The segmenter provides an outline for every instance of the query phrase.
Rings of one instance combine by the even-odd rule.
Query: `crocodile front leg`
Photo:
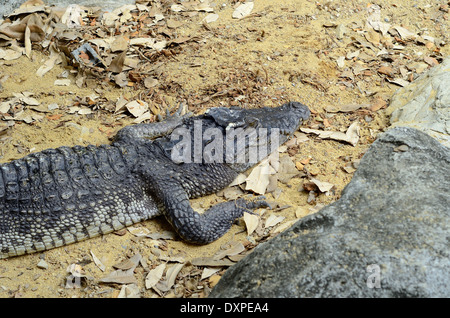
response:
[[[142,178],[144,178],[151,196],[156,201],[158,208],[175,229],[178,234],[186,241],[197,244],[206,244],[214,241],[224,235],[230,228],[233,222],[240,217],[242,217],[244,212],[249,212],[257,208],[268,207],[268,204],[262,200],[249,201],[241,198],[237,200],[217,204],[201,214],[192,209],[187,192],[181,184],[174,178],[169,175],[163,176],[148,170],[142,174]]]
[[[192,113],[188,113],[184,115],[180,115],[183,109],[183,105],[181,103],[179,108],[174,115],[170,115],[168,111],[165,119],[159,122],[149,123],[145,123],[127,126],[118,131],[114,139],[115,142],[121,141],[130,142],[134,142],[139,139],[155,139],[159,137],[165,136],[170,134],[174,129],[183,124],[184,120],[192,115]]]

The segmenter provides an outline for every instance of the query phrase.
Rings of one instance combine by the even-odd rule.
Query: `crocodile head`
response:
[[[163,142],[163,148],[171,152],[171,157],[174,162],[225,163],[236,171],[245,171],[272,153],[289,138],[310,115],[309,109],[303,104],[296,102],[290,102],[278,107],[272,108],[268,107],[256,109],[245,109],[236,107],[224,108],[226,107],[211,108],[204,115],[192,117],[180,127],[174,130],[171,135],[171,142]],[[187,150],[181,156],[180,149]]]
[[[226,108],[222,107],[211,108],[206,112],[207,116],[213,118],[216,124],[226,128],[226,130],[241,128],[253,128],[257,129],[264,128],[270,130],[278,129],[281,143],[285,142],[299,127],[303,121],[308,119],[310,115],[308,107],[298,102],[289,102],[279,107],[271,108],[268,107],[256,109],[245,109],[237,107]]]

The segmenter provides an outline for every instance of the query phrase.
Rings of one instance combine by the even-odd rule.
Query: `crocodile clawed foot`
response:
[[[254,212],[255,209],[264,208],[270,208],[270,207],[269,203],[265,201],[265,196],[259,196],[253,199],[240,199],[236,200],[236,205],[244,210],[244,212],[254,215],[260,215]]]
[[[169,113],[171,112],[170,111],[167,107],[166,111],[165,118],[160,114],[157,115],[157,119],[158,121],[162,121],[166,119],[177,118],[185,118],[190,117],[194,114],[192,112],[188,112],[188,110],[187,106],[184,102],[180,102],[180,103],[177,109],[173,115]]]

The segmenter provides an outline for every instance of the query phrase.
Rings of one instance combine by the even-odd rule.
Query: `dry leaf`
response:
[[[245,212],[243,217],[245,225],[246,225],[247,233],[249,235],[251,235],[257,227],[259,223],[259,219],[260,219],[258,215],[247,213]]]
[[[100,258],[99,260],[91,250],[90,252],[94,262],[101,271],[105,271],[106,267],[105,266],[100,260]]]
[[[148,111],[148,104],[145,102],[135,100],[126,104],[125,106],[127,109],[133,116],[138,117],[142,115],[147,111]]]
[[[215,268],[205,267],[203,270],[200,280],[202,280],[208,278],[213,275],[219,271],[220,271],[220,268]]]
[[[386,108],[387,104],[386,101],[379,97],[377,98],[376,98],[370,107],[370,110],[374,112],[378,111],[379,109]]]
[[[7,61],[13,60],[19,58],[24,53],[10,49],[5,49],[7,50],[0,49],[0,59],[3,59]]]
[[[227,266],[231,266],[235,264],[235,263],[227,259],[225,259],[217,260],[212,257],[199,257],[191,260],[191,264],[197,266],[206,266],[215,267],[220,266],[218,267]]]
[[[391,80],[392,79],[386,78],[389,83],[395,84],[403,87],[409,85],[410,82],[407,81],[401,78],[395,78]]]
[[[151,77],[146,77],[144,80],[144,85],[147,89],[150,88],[155,87],[159,83],[158,79]]]
[[[109,66],[109,70],[114,73],[118,73],[122,72],[127,51],[123,51],[123,52],[119,54],[114,58]]]
[[[398,33],[403,40],[413,40],[418,36],[413,32],[412,32],[407,29],[403,27],[397,26],[393,26],[393,27]]]
[[[291,158],[285,155],[280,157],[279,163],[279,167],[277,173],[278,180],[283,183],[286,184],[294,177],[299,174],[299,172]]]
[[[140,298],[140,290],[137,284],[129,284],[127,285],[123,285],[117,298]]]
[[[245,182],[247,177],[245,174],[241,173],[240,173],[229,186],[233,186],[241,184]]]
[[[179,272],[180,272],[184,265],[184,263],[180,264],[176,264],[168,268],[166,274],[166,279],[157,283],[156,287],[160,290],[160,291],[165,292],[169,291],[175,283],[176,278]]]
[[[231,256],[236,255],[244,251],[246,249],[245,248],[241,242],[232,242],[231,246],[228,248],[224,250],[222,250],[216,253],[213,257],[214,260],[219,260],[224,258],[228,256]]]
[[[62,61],[60,54],[52,53],[49,59],[36,71],[36,76],[37,74],[40,78],[41,77],[49,71],[57,64],[61,63]]]
[[[71,80],[69,79],[58,79],[54,81],[54,85],[57,86],[69,86],[71,84]]]
[[[117,270],[112,272],[106,276],[100,279],[99,281],[105,283],[131,284],[133,283],[137,284],[137,280],[134,276],[134,269],[130,269],[125,271],[123,270]]]
[[[159,282],[163,275],[166,265],[165,263],[158,265],[157,267],[151,270],[150,271],[147,275],[145,281],[146,290],[147,289],[153,288]]]
[[[249,15],[253,9],[254,5],[254,3],[252,2],[245,2],[237,7],[232,14],[232,17],[236,19],[240,19],[244,17]]]
[[[74,4],[70,4],[61,18],[61,23],[65,24],[66,25],[70,28],[74,28],[80,26],[81,26],[82,16],[82,14],[84,10],[78,5]]]
[[[382,74],[384,74],[388,76],[393,77],[394,73],[393,74],[393,69],[391,67],[385,66],[381,66],[377,71]]]
[[[110,45],[111,52],[126,51],[128,47],[128,39],[124,36],[119,36],[115,38]]]
[[[269,175],[274,173],[273,168],[269,164],[269,160],[265,159],[253,169],[250,174],[246,179],[246,185],[245,189],[250,190],[256,193],[260,194],[264,194],[269,183]]]
[[[179,27],[183,25],[183,23],[182,22],[171,19],[167,19],[169,20],[166,20],[167,27],[170,29],[174,29]]]
[[[31,33],[30,29],[27,25],[26,27],[24,37],[25,53],[28,58],[31,58],[31,38],[30,40]]]
[[[137,237],[146,236],[147,236],[151,233],[150,232],[147,228],[143,227],[135,227],[129,226],[131,227],[127,227],[127,230],[132,234]]]
[[[320,191],[324,193],[329,191],[335,186],[332,184],[327,182],[321,181],[317,179],[313,178],[311,178],[310,181],[313,182],[317,186]]]
[[[187,10],[184,6],[176,4],[174,4],[171,6],[171,10],[174,12],[178,12],[187,11]]]
[[[283,221],[286,218],[283,216],[277,216],[273,214],[271,214],[267,219],[265,222],[265,228],[273,227],[274,226]]]
[[[331,131],[327,131],[305,128],[300,128],[300,130],[306,133],[312,133],[317,134],[319,138],[326,139],[331,139],[335,140],[348,142],[354,146],[356,145],[359,139],[359,132],[360,128],[358,122],[353,122],[350,126],[345,134],[341,132]]]
[[[219,15],[214,13],[211,13],[206,16],[205,17],[202,21],[202,22],[207,23],[211,23],[217,21],[219,17]]]

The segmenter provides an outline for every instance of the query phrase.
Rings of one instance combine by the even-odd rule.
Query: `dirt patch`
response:
[[[377,1],[381,13],[379,22],[406,28],[421,38],[407,39],[407,33],[383,33],[365,25],[373,12],[369,10],[370,4],[358,1],[336,1],[325,3],[315,1],[256,0],[251,15],[239,20],[231,18],[237,1],[216,1],[212,7],[218,15],[217,21],[206,24],[201,22],[209,12],[200,11],[182,14],[171,11],[171,27],[164,21],[158,24],[156,33],[167,32],[169,38],[192,39],[156,54],[148,54],[139,58],[149,60],[146,72],[142,71],[142,78],[120,88],[115,82],[104,78],[92,79],[80,87],[76,83],[76,69],[58,64],[41,78],[35,73],[49,57],[48,51],[33,50],[31,58],[24,56],[10,61],[0,60],[0,102],[11,100],[16,93],[28,92],[44,106],[55,104],[59,107],[49,112],[37,112],[28,106],[23,109],[25,114],[39,114],[38,119],[30,122],[3,119],[0,123],[13,122],[9,128],[0,127],[0,162],[7,162],[44,149],[65,146],[108,143],[116,131],[137,119],[127,112],[115,113],[114,108],[119,98],[143,100],[152,109],[163,111],[181,101],[186,102],[191,112],[200,113],[211,107],[235,105],[243,107],[277,106],[288,101],[299,101],[311,107],[312,115],[305,128],[345,132],[351,124],[357,122],[360,128],[359,139],[356,145],[318,137],[314,134],[298,135],[298,144],[290,145],[284,155],[289,156],[302,173],[285,183],[278,182],[279,191],[266,196],[281,208],[264,212],[265,223],[271,215],[284,217],[281,226],[315,211],[314,207],[331,203],[339,198],[341,191],[350,180],[359,160],[378,134],[388,128],[388,120],[383,111],[393,93],[405,81],[411,80],[449,53],[448,38],[448,7],[439,1]],[[242,220],[219,240],[206,246],[193,246],[178,240],[156,240],[145,237],[136,237],[127,230],[44,252],[0,261],[0,297],[117,297],[123,285],[118,283],[99,283],[100,278],[115,270],[112,266],[139,253],[143,259],[133,272],[140,295],[146,297],[205,297],[228,266],[221,266],[211,277],[200,279],[205,266],[191,264],[194,259],[212,256],[232,242],[241,242],[245,251],[277,234],[274,227],[248,237]],[[176,255],[182,255],[185,264],[178,275],[174,287],[164,293],[145,288],[145,277],[161,263],[174,264]],[[84,277],[80,288],[66,288],[68,274],[67,269],[73,263],[82,267]],[[170,227],[162,218],[137,224],[153,233],[170,231]],[[191,201],[194,208],[204,209],[224,198],[217,194]],[[323,194],[310,184],[311,178],[333,184],[335,188]],[[55,86],[54,82],[67,70],[72,83],[67,86]],[[89,114],[70,113],[73,106],[83,106],[92,110]],[[142,82],[147,75],[158,80],[158,85],[145,87]],[[91,252],[106,266],[105,273],[95,264]],[[94,93],[98,95],[92,104],[82,99]],[[42,259],[46,266],[37,266]],[[164,9],[170,5],[162,0]],[[9,116],[15,115],[14,110],[9,110]],[[346,104],[351,110],[343,109]]]

